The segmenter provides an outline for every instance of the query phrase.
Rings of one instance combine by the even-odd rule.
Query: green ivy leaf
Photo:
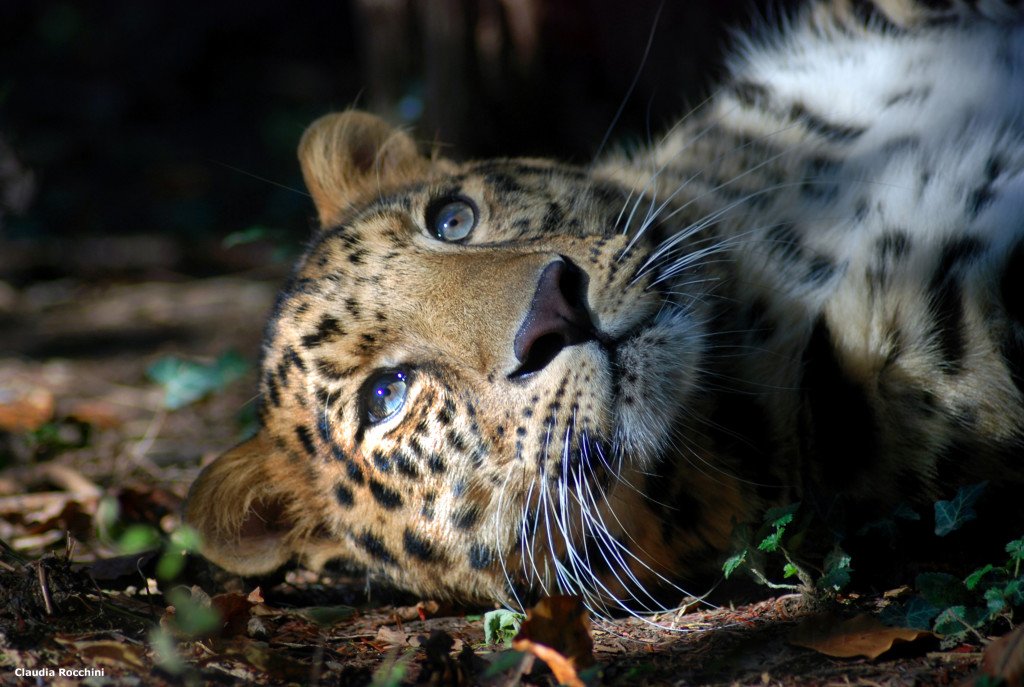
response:
[[[776,528],[783,528],[791,522],[800,506],[800,501],[786,506],[769,508],[765,514],[764,523]]]
[[[963,582],[968,590],[974,590],[984,576],[996,569],[992,564],[988,564],[983,567],[972,572]]]
[[[817,586],[822,589],[830,589],[838,591],[845,587],[850,581],[852,569],[851,564],[851,557],[847,554],[837,545],[826,557],[824,561],[825,573],[817,582]]]
[[[758,545],[759,550],[771,553],[777,551],[780,545],[782,537],[784,533],[784,528],[779,528],[774,532],[765,537]]]
[[[187,636],[196,637],[209,633],[218,627],[221,621],[219,613],[215,610],[194,600],[188,592],[181,588],[177,588],[170,591],[168,597],[169,603],[175,607],[174,623],[179,630]]]
[[[921,597],[915,595],[904,605],[894,604],[886,607],[880,614],[880,620],[888,626],[925,630],[931,630],[933,619],[938,615],[940,610]]]
[[[243,376],[248,368],[248,363],[236,351],[228,351],[212,363],[206,364],[170,356],[156,361],[147,369],[147,376],[164,388],[164,407],[170,410],[175,410],[190,404],[213,392],[221,390],[228,384]]]
[[[723,563],[722,569],[725,578],[729,578],[732,573],[733,573],[746,561],[747,551],[745,548],[743,551],[730,557]]]
[[[156,548],[160,543],[160,536],[156,529],[150,525],[140,524],[135,524],[126,528],[122,534],[117,538],[117,545],[122,554],[131,554]]]
[[[1000,613],[1007,607],[1006,597],[1003,589],[999,587],[994,587],[985,591],[984,596],[986,600],[988,609],[990,614],[995,615]]]
[[[1024,562],[1024,538],[1014,540],[1008,543],[1005,548],[1006,552],[1010,555],[1012,563],[1019,563]]]
[[[987,609],[958,605],[949,607],[940,613],[934,621],[933,630],[936,634],[951,636],[957,636],[965,634],[971,629],[977,627],[987,619],[988,615]]]
[[[159,580],[164,581],[169,581],[174,579],[180,574],[184,567],[185,563],[185,556],[182,552],[166,551],[159,558],[156,568],[156,575]]]
[[[915,586],[920,595],[932,605],[943,608],[967,603],[969,599],[966,589],[961,581],[952,575],[946,573],[926,572],[918,575],[915,580]]]
[[[971,520],[977,517],[974,507],[989,482],[986,481],[960,488],[952,500],[935,502],[935,535],[944,536],[958,529]]]
[[[498,609],[484,614],[484,622],[485,642],[492,644],[502,643],[509,645],[518,632],[525,616],[519,613],[502,609]]]
[[[792,578],[798,575],[799,569],[794,564],[790,563],[785,563],[783,570],[783,575],[784,579]]]

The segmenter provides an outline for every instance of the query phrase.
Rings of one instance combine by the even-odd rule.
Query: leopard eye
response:
[[[379,374],[371,379],[364,389],[364,406],[367,419],[373,424],[378,424],[396,415],[402,408],[406,398],[408,386],[406,373],[399,371],[388,371]]]
[[[432,212],[428,213],[428,225],[430,229],[439,239],[449,242],[457,242],[466,238],[475,226],[477,222],[477,211],[475,206],[466,199],[455,198],[441,204]]]

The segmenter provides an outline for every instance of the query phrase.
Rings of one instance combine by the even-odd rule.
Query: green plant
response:
[[[189,526],[182,523],[165,537],[155,526],[140,523],[126,524],[121,521],[121,510],[117,498],[105,497],[98,503],[95,521],[99,539],[115,548],[122,556],[160,548],[161,554],[156,566],[156,575],[161,584],[169,583],[179,576],[184,566],[187,554],[198,551],[200,543],[198,532]]]
[[[498,609],[484,614],[483,619],[484,625],[485,643],[494,644],[502,643],[506,646],[510,646],[513,638],[517,635],[525,618],[524,614],[502,609]]]
[[[944,637],[944,643],[951,645],[973,636],[979,640],[985,639],[983,630],[1001,619],[1012,628],[1014,611],[1024,608],[1024,576],[1021,571],[1024,560],[1024,537],[1008,542],[1005,548],[1008,557],[1002,565],[988,564],[976,570],[962,580],[946,573],[921,573],[915,580],[916,594],[904,604],[888,606],[881,614],[881,619],[888,624],[930,630]]]
[[[742,569],[748,571],[758,583],[770,588],[811,593],[817,590],[828,593],[840,590],[850,582],[851,559],[837,544],[824,560],[824,568],[817,581],[803,564],[798,563],[791,547],[799,542],[801,533],[787,538],[787,532],[800,508],[800,502],[786,506],[769,509],[765,514],[761,527],[755,532],[744,526],[736,527],[737,538],[742,544],[736,554],[726,560],[722,567],[725,578]],[[789,580],[796,578],[797,582],[778,582],[770,579],[766,571],[772,556],[781,558],[782,579]]]
[[[147,375],[164,388],[164,407],[169,410],[175,410],[190,404],[213,392],[219,391],[245,374],[249,368],[248,362],[235,351],[228,351],[210,363],[200,363],[171,356],[159,359],[148,368]]]

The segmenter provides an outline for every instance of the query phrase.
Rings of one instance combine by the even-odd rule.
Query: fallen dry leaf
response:
[[[578,597],[564,596],[553,596],[542,599],[527,612],[527,617],[512,644],[513,649],[534,654],[549,666],[559,683],[573,687],[583,687],[584,683],[578,676],[578,671],[593,664],[593,641],[591,636],[589,616]]]
[[[0,430],[12,432],[32,431],[39,428],[53,417],[55,403],[53,395],[48,389],[42,387],[20,388],[5,386],[0,388]]]
[[[210,599],[210,606],[218,612],[222,622],[220,636],[225,638],[246,635],[253,607],[263,602],[260,588],[258,587],[247,595],[236,592],[232,592],[216,595]]]
[[[110,402],[98,399],[83,399],[73,401],[67,411],[67,416],[89,424],[101,429],[114,429],[122,426],[125,421],[125,410]]]
[[[381,642],[386,645],[404,647],[408,642],[408,637],[407,633],[401,630],[386,625],[379,628],[376,637],[376,641]]]
[[[147,670],[144,649],[138,646],[121,641],[109,640],[77,640],[57,636],[57,641],[69,647],[74,651],[90,666],[94,665],[107,666],[118,669],[126,670],[136,673]]]
[[[788,639],[789,643],[816,651],[828,656],[842,658],[861,656],[874,659],[888,651],[897,643],[911,642],[923,638],[933,637],[933,633],[915,629],[890,627],[883,624],[873,616],[866,614],[861,614],[846,620],[831,615],[813,616],[803,621],[790,635]]]
[[[1007,687],[1021,687],[1024,683],[1024,625],[1019,625],[1016,629],[989,644],[984,653],[982,664],[982,672],[990,677],[1002,679]]]

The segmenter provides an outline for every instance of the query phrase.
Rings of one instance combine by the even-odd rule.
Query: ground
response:
[[[158,571],[161,546],[154,533],[166,539],[179,529],[181,503],[200,466],[237,441],[251,424],[255,363],[261,326],[287,265],[262,243],[223,251],[222,271],[234,276],[183,277],[161,265],[160,246],[142,246],[129,238],[109,240],[101,252],[151,257],[130,275],[121,260],[117,274],[79,273],[0,286],[0,427],[0,537],[7,546],[0,556],[0,684],[31,684],[15,670],[103,669],[103,676],[45,676],[39,684],[185,684],[249,682],[260,684],[556,684],[538,659],[532,670],[502,645],[485,645],[482,609],[444,605],[391,591],[356,571],[334,570],[320,576],[298,569],[273,579],[243,582],[212,571],[195,558],[173,575]],[[842,596],[830,609],[815,608],[795,594],[730,608],[688,607],[669,617],[592,622],[593,655],[598,667],[582,673],[589,682],[614,685],[673,684],[697,685],[968,684],[982,661],[985,637],[941,649],[938,639],[917,632],[874,659],[829,657],[835,647],[801,648],[800,636],[850,617],[889,602],[883,595]],[[189,371],[199,376],[196,401],[181,387],[167,388],[169,368],[181,383]],[[159,550],[125,556],[126,547],[148,545]],[[220,610],[220,622],[204,623],[209,606]],[[0,246],[8,261],[18,255],[17,245]]]

